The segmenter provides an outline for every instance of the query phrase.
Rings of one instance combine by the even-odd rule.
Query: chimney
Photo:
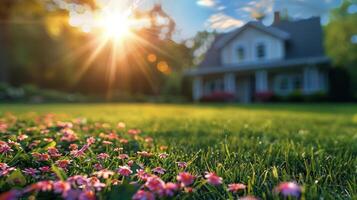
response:
[[[279,11],[275,11],[274,14],[274,20],[273,24],[279,24],[281,22],[281,18],[280,13]]]

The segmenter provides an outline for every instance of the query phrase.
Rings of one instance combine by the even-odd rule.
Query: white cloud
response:
[[[198,0],[197,3],[198,5],[208,7],[214,7],[216,5],[216,1],[214,0]]]
[[[210,17],[206,23],[207,26],[212,29],[219,30],[223,30],[223,31],[238,27],[243,25],[245,23],[242,21],[227,15],[223,13],[218,13],[211,16]]]

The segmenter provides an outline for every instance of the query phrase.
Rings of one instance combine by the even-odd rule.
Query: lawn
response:
[[[178,199],[234,199],[240,196],[253,195],[262,199],[278,199],[279,197],[274,189],[279,183],[289,181],[297,182],[302,188],[302,199],[357,199],[357,105],[328,104],[320,105],[254,105],[250,106],[232,105],[166,105],[144,104],[58,104],[36,105],[8,104],[0,106],[0,115],[9,125],[7,132],[0,135],[0,140],[6,141],[10,138],[20,140],[15,137],[25,133],[29,138],[19,142],[24,150],[14,149],[13,153],[0,155],[0,162],[5,162],[10,166],[23,170],[30,167],[35,169],[48,164],[56,175],[50,174],[31,176],[27,173],[16,170],[6,176],[0,177],[0,191],[4,192],[16,186],[24,186],[43,179],[53,180],[78,175],[90,175],[95,171],[94,164],[100,163],[105,168],[115,171],[120,166],[126,165],[124,161],[117,158],[115,147],[123,147],[125,152],[134,162],[132,170],[138,165],[148,172],[156,167],[167,169],[164,175],[157,175],[166,182],[176,182],[176,176],[185,170],[196,177],[195,182],[173,192]],[[70,121],[79,117],[88,119],[75,123],[73,128],[79,139],[74,141],[80,148],[91,134],[98,140],[83,157],[73,158],[69,152],[65,150],[70,144],[59,140],[59,132],[64,131],[57,125],[47,127],[49,136],[55,139],[57,147],[64,158],[72,160],[69,167],[60,168],[56,167],[56,159],[52,159],[43,162],[32,160],[31,153],[36,152],[43,153],[48,146],[39,142],[39,148],[31,148],[27,146],[36,139],[40,140],[44,138],[39,128],[48,112],[55,114],[53,120]],[[116,173],[110,179],[101,181],[106,183],[107,187],[96,193],[99,198],[124,198],[133,194],[137,189],[134,183],[126,185],[126,181],[137,181],[134,175],[126,177]],[[115,139],[107,146],[98,143],[103,141],[106,135],[113,131],[130,142],[127,144]],[[213,172],[223,178],[223,183],[217,186],[212,185],[209,180],[205,180],[205,172]],[[236,193],[226,191],[230,183],[244,183],[247,187]],[[139,129],[143,132],[135,136],[125,133],[130,129]],[[137,151],[148,151],[153,157],[138,156]],[[108,160],[97,158],[100,152],[110,155]],[[11,182],[13,177],[24,180],[17,184]],[[156,155],[167,152],[168,158],[161,158]],[[177,162],[186,162],[186,166],[182,168],[177,166]],[[118,122],[124,122],[127,128],[117,127]],[[124,182],[117,185],[113,184],[115,178]],[[148,136],[153,137],[153,142],[146,140]],[[34,126],[38,129],[29,130],[25,129]],[[15,115],[18,121],[13,121]],[[144,183],[138,181],[139,186]]]

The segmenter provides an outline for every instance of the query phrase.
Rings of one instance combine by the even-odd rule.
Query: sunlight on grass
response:
[[[254,195],[265,199],[274,197],[273,188],[281,182],[288,181],[295,181],[304,187],[304,199],[314,199],[318,197],[348,199],[356,197],[355,158],[357,136],[355,131],[356,125],[352,120],[357,110],[356,106],[345,107],[329,105],[317,107],[311,106],[278,105],[264,106],[247,106],[219,105],[213,106],[133,104],[95,104],[81,105],[77,104],[61,105],[52,105],[0,105],[1,115],[8,116],[7,112],[11,112],[28,124],[33,120],[46,113],[55,113],[56,118],[67,121],[77,117],[86,117],[90,126],[98,122],[110,122],[104,127],[115,127],[118,122],[125,122],[127,129],[142,130],[142,137],[152,137],[155,145],[151,147],[140,141],[136,148],[141,151],[145,150],[155,154],[166,152],[170,156],[165,160],[155,159],[143,161],[146,167],[160,173],[165,173],[161,178],[165,181],[175,181],[180,170],[174,166],[176,162],[181,161],[187,163],[187,171],[197,176],[195,193],[189,194],[182,193],[180,197],[185,198],[232,199],[234,196],[222,188],[232,183],[243,183],[248,186],[241,195]],[[218,187],[204,184],[199,177],[204,178],[205,171],[216,173],[209,177],[206,173],[206,178],[212,178],[212,185],[220,183],[215,175],[223,178],[223,185]],[[87,132],[80,130],[76,130],[81,138],[87,138],[92,134],[94,136],[107,129],[100,129]],[[93,147],[95,152],[109,153],[108,149],[99,150]],[[123,165],[115,160],[113,167]],[[128,151],[129,156],[134,159],[134,152]],[[162,151],[160,146],[167,146],[168,150]],[[99,158],[106,159],[106,155],[98,154]],[[241,185],[230,185],[237,187]],[[77,165],[82,165],[76,161]]]

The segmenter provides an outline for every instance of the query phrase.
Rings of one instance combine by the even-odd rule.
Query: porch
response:
[[[272,93],[281,96],[289,95],[293,92],[298,91],[305,95],[320,92],[326,92],[328,88],[327,70],[314,66],[301,68],[272,70],[262,70],[250,71],[232,72],[208,74],[194,77],[193,90],[193,97],[195,101],[199,101],[204,97],[220,92],[231,94],[234,96],[235,101],[243,103],[252,103],[255,99],[256,95]]]

